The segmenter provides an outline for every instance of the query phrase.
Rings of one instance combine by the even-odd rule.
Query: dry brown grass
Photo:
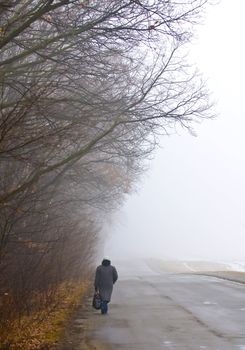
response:
[[[81,300],[87,293],[90,287],[89,282],[83,282],[79,283],[66,283],[59,286],[56,293],[55,302],[47,307],[44,308],[40,311],[31,313],[30,315],[17,318],[11,320],[7,320],[4,324],[0,325],[0,349],[13,350],[33,350],[50,349],[54,347],[63,335],[66,324],[74,310],[81,302]]]

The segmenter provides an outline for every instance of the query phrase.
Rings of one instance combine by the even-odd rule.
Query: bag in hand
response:
[[[101,307],[101,298],[99,294],[100,293],[95,293],[93,297],[93,299],[92,306],[97,310],[99,310]]]

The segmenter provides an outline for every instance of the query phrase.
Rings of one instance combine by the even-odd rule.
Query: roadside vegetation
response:
[[[58,319],[61,323],[67,318],[81,288],[81,294],[85,293],[89,282],[96,255],[103,238],[100,233],[105,219],[121,205],[127,193],[133,190],[134,184],[145,169],[145,160],[150,157],[158,141],[158,137],[175,131],[177,124],[192,132],[190,123],[211,117],[207,90],[196,70],[187,64],[185,48],[193,35],[193,25],[199,22],[207,1],[203,0],[170,1],[108,0],[103,1],[91,0],[5,0],[0,5],[0,178],[0,311],[1,346],[5,349],[41,349],[50,336],[50,342],[55,342],[60,331],[52,326]]]
[[[75,283],[65,284],[61,285],[52,292],[52,299],[47,298],[40,303],[40,296],[36,296],[36,300],[32,300],[33,304],[38,305],[38,309],[33,307],[33,308],[29,313],[23,314],[23,313],[18,317],[11,317],[3,321],[0,326],[0,339],[1,349],[7,348],[15,350],[54,349],[55,347],[63,336],[67,322],[75,309],[82,303],[83,299],[87,297],[88,291],[90,286],[84,282],[80,283],[76,281]]]

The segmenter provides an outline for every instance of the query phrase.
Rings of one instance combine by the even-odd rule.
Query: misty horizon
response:
[[[126,196],[125,204],[120,211],[112,216],[111,221],[104,229],[110,242],[106,242],[105,253],[114,256],[156,256],[168,259],[221,260],[245,260],[245,221],[244,216],[245,202],[245,160],[244,156],[245,142],[244,134],[245,126],[243,107],[243,82],[245,75],[244,61],[245,55],[242,45],[242,16],[245,5],[240,3],[240,12],[229,1],[223,0],[219,5],[209,8],[205,22],[198,30],[197,37],[190,49],[190,58],[197,66],[207,81],[215,106],[216,118],[193,126],[196,137],[191,136],[185,129],[179,128],[176,134],[160,138],[160,145],[147,173],[143,176],[136,192]],[[232,26],[227,26],[227,18],[237,18]],[[236,64],[227,69],[235,56]]]

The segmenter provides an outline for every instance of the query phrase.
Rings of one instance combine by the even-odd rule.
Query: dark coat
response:
[[[115,267],[110,265],[106,266],[102,264],[102,265],[98,266],[96,270],[94,286],[97,291],[99,291],[100,296],[103,301],[110,301],[113,288],[113,284],[117,281],[118,277],[118,275]]]

